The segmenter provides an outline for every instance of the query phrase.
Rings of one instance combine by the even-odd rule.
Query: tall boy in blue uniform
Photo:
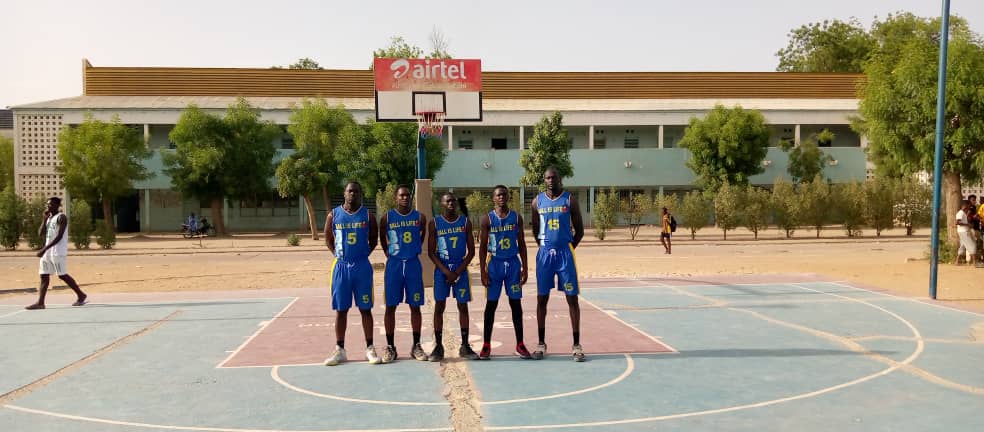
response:
[[[424,293],[421,262],[418,257],[422,251],[422,241],[426,234],[426,217],[410,206],[411,192],[409,186],[399,185],[396,190],[396,208],[385,213],[380,220],[380,241],[387,258],[384,276],[384,294],[386,307],[384,322],[387,344],[382,356],[382,363],[390,363],[398,357],[394,343],[395,335],[395,314],[397,306],[405,301],[410,306],[413,341],[411,356],[418,360],[425,361],[429,359],[420,344],[422,318],[420,308],[424,303]]]
[[[480,245],[479,252],[482,284],[487,288],[487,302],[484,312],[483,345],[478,359],[489,360],[491,355],[491,337],[497,305],[503,289],[506,291],[512,314],[512,320],[517,343],[515,353],[526,360],[532,358],[523,341],[522,302],[522,285],[526,283],[528,276],[528,264],[522,216],[508,208],[509,196],[509,189],[502,185],[497,185],[493,191],[494,209],[481,218]]]
[[[544,171],[545,192],[539,193],[533,201],[532,210],[532,227],[534,235],[540,247],[536,257],[537,301],[537,317],[539,342],[533,354],[533,359],[542,359],[546,353],[545,332],[545,324],[548,300],[551,292],[555,287],[565,293],[569,309],[573,338],[573,359],[578,362],[584,361],[584,355],[579,338],[580,311],[578,302],[579,288],[574,250],[584,236],[583,224],[577,200],[568,192],[563,190],[562,179],[554,166]]]
[[[335,330],[336,334],[336,350],[324,363],[328,366],[335,366],[346,360],[344,341],[347,324],[347,314],[354,301],[361,314],[363,330],[367,346],[366,355],[369,364],[379,364],[380,360],[373,346],[373,321],[371,310],[373,303],[373,270],[368,258],[377,243],[376,237],[378,229],[374,216],[362,204],[362,186],[357,182],[349,182],[345,187],[343,204],[333,209],[326,219],[324,234],[328,248],[333,251],[335,258],[332,263],[329,285],[332,301],[332,307],[336,312]]]
[[[435,347],[429,357],[429,361],[438,362],[444,359],[443,335],[444,315],[447,297],[453,296],[457,302],[461,335],[461,345],[459,349],[459,357],[469,359],[478,358],[469,343],[469,317],[468,304],[472,297],[471,289],[467,267],[475,255],[471,221],[465,216],[458,213],[456,196],[451,192],[445,192],[441,198],[442,213],[429,223],[429,230],[434,234],[428,238],[428,256],[435,265],[434,278],[434,296],[435,300],[434,315]]]

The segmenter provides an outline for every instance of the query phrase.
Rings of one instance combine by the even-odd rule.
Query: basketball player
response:
[[[508,207],[509,197],[509,189],[502,185],[497,185],[493,191],[494,209],[486,215],[482,215],[480,233],[480,248],[479,252],[482,284],[487,288],[487,301],[484,313],[483,345],[478,359],[489,360],[491,355],[491,335],[498,301],[504,288],[509,301],[516,340],[515,354],[524,359],[532,358],[523,341],[522,303],[522,285],[526,283],[528,276],[528,265],[522,217]]]
[[[366,355],[369,364],[379,364],[380,360],[373,346],[373,320],[371,312],[374,298],[373,291],[373,270],[368,258],[377,245],[377,233],[378,229],[375,218],[362,204],[362,186],[357,182],[348,182],[344,189],[344,204],[333,209],[326,219],[324,234],[328,248],[333,251],[335,258],[332,263],[329,281],[329,287],[332,299],[332,307],[336,312],[335,328],[336,338],[336,350],[324,363],[328,366],[335,366],[346,360],[344,341],[347,324],[347,314],[354,300],[361,314],[363,331],[367,346]]]
[[[467,267],[475,255],[471,221],[465,216],[458,213],[456,196],[451,192],[446,192],[441,196],[442,213],[429,223],[429,230],[435,234],[428,239],[428,255],[435,266],[434,277],[434,290],[435,306],[434,311],[435,347],[429,357],[429,361],[438,362],[444,359],[444,350],[442,339],[445,307],[447,297],[452,296],[456,299],[461,333],[461,345],[459,349],[459,357],[472,360],[478,357],[469,344],[469,315],[468,304],[471,300],[472,295]]]
[[[577,200],[568,192],[563,190],[562,180],[555,167],[550,167],[543,173],[546,191],[538,194],[532,204],[532,226],[534,235],[540,247],[536,259],[538,344],[533,354],[533,359],[542,359],[546,353],[545,326],[548,300],[551,292],[555,287],[566,294],[573,335],[573,359],[578,362],[584,361],[585,357],[579,339],[579,324],[580,312],[578,300],[579,288],[574,250],[582,239],[584,232],[582,218]]]
[[[398,358],[394,342],[395,336],[395,315],[397,306],[404,301],[410,306],[413,341],[410,355],[417,360],[428,361],[428,356],[420,344],[422,318],[420,308],[424,303],[424,292],[422,276],[422,268],[419,256],[422,250],[422,241],[426,234],[426,217],[410,206],[411,191],[409,186],[399,184],[395,193],[397,207],[383,215],[380,220],[380,241],[387,258],[384,276],[385,317],[384,322],[387,344],[382,356],[383,363],[390,363]]]

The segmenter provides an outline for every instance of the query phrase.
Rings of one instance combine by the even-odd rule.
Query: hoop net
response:
[[[443,135],[443,131],[445,116],[445,112],[438,112],[420,112],[415,114],[418,122],[419,132],[423,137],[440,137]]]

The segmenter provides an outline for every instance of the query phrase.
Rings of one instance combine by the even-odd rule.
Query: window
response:
[[[639,148],[639,138],[632,138],[626,137],[624,140],[624,148],[631,149],[635,149]]]
[[[606,138],[595,138],[594,141],[594,148],[597,149],[605,149],[606,147]]]
[[[499,150],[503,150],[507,149],[507,139],[505,138],[492,138],[491,141],[492,149]]]
[[[281,148],[284,149],[294,149],[295,147],[295,143],[293,137],[289,135],[285,135],[282,137],[281,144]]]
[[[293,216],[298,214],[298,207],[299,205],[297,197],[292,197],[284,198],[275,192],[248,200],[243,200],[239,202],[239,217],[261,217],[284,216]]]
[[[459,139],[458,144],[458,148],[461,149],[465,149],[469,150],[473,149],[473,140],[469,138],[470,139]]]

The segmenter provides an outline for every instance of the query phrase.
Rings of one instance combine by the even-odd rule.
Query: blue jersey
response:
[[[518,221],[518,214],[514,211],[510,210],[505,218],[500,218],[493,209],[489,214],[490,228],[489,232],[488,249],[490,255],[495,258],[500,259],[507,259],[517,256],[519,251],[518,236],[520,235]]]
[[[422,233],[422,228],[420,224],[420,213],[416,210],[412,210],[406,215],[401,215],[397,210],[390,210],[387,214],[387,225],[385,228],[388,242],[387,253],[389,257],[397,258],[406,260],[407,259],[418,257],[421,251]]]
[[[369,246],[369,219],[368,210],[363,206],[354,213],[349,213],[340,206],[333,209],[333,217],[335,248],[335,255],[338,259],[349,262],[361,261],[368,258],[370,253]]]
[[[453,221],[447,221],[442,215],[435,218],[436,239],[437,247],[437,256],[446,264],[450,263],[455,264],[461,263],[466,254],[467,241],[471,241],[466,229],[467,219],[464,215],[460,215]]]
[[[538,240],[541,246],[550,248],[565,247],[573,242],[574,235],[571,220],[571,197],[569,192],[564,191],[556,199],[550,199],[543,191],[536,196],[536,207],[539,214],[539,231]]]

